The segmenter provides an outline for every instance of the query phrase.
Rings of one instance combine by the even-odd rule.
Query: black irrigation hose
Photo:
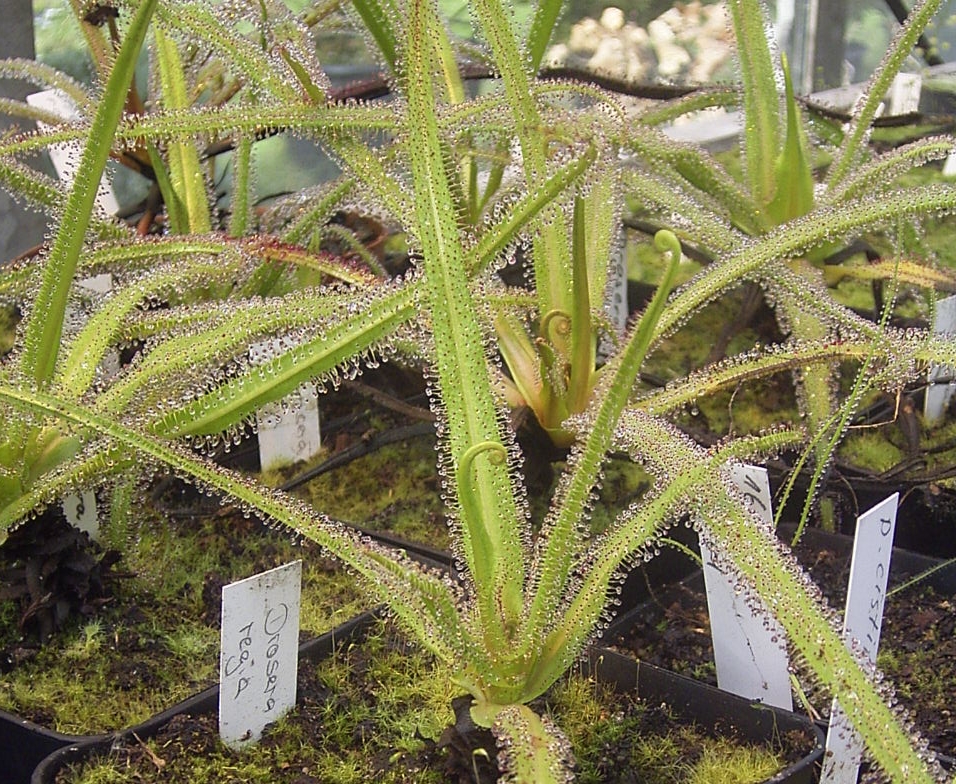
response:
[[[377,450],[389,444],[434,434],[436,429],[432,422],[420,422],[398,427],[363,438],[354,444],[334,454],[327,460],[278,486],[280,490],[289,491],[298,487],[321,475]]]

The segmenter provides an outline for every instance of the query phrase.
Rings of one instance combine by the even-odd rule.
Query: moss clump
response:
[[[904,456],[903,451],[889,441],[879,430],[858,430],[850,432],[839,448],[840,457],[854,466],[878,474],[887,471],[899,463]]]
[[[145,784],[173,780],[187,784],[234,781],[290,783],[307,779],[337,784],[365,782],[438,784],[447,780],[444,754],[436,746],[446,726],[453,721],[446,670],[420,649],[411,647],[385,623],[375,626],[365,643],[344,643],[331,658],[313,667],[301,663],[298,707],[270,729],[258,744],[236,752],[229,751],[216,739],[215,716],[183,718],[184,727],[172,727],[170,734],[114,750],[108,757],[83,763],[60,781],[78,784],[107,784],[134,779]],[[674,720],[666,710],[641,704],[577,672],[560,681],[535,707],[548,713],[567,732],[577,760],[576,781],[589,782],[644,781],[654,784],[668,782],[746,784],[765,780],[784,765],[777,751],[738,745],[730,738],[711,738]],[[207,728],[207,738],[198,739],[196,729]]]
[[[371,529],[389,532],[404,539],[421,542],[440,548],[448,547],[448,534],[443,505],[439,493],[440,483],[436,465],[434,438],[426,437],[388,445],[311,480],[296,491],[329,517]],[[263,475],[263,482],[274,486],[329,459],[329,452],[324,449],[312,461],[278,472],[270,472]]]
[[[758,748],[733,745],[725,741],[718,741],[706,748],[686,780],[688,784],[743,784],[743,782],[754,782],[765,781],[780,769],[779,762],[775,762],[774,756]]]
[[[571,739],[577,762],[575,781],[584,784],[603,784],[620,781],[640,781],[649,784],[749,784],[766,780],[783,767],[783,758],[779,750],[737,742],[733,737],[711,737],[673,716],[665,706],[650,706],[613,693],[608,686],[581,675],[574,675],[560,682],[549,696],[549,710]]]
[[[930,477],[934,488],[956,487],[956,482],[947,475],[956,458],[956,419],[947,416],[939,423],[929,426],[919,414],[903,411],[904,403],[898,403],[899,410],[889,409],[882,424],[850,429],[839,450],[840,459],[873,475],[892,474],[895,481],[901,478],[920,481],[920,477]]]
[[[297,545],[288,537],[241,516],[219,516],[178,524],[157,520],[141,524],[135,539],[129,542],[118,570],[130,571],[111,602],[91,619],[75,623],[43,648],[17,636],[13,603],[0,603],[0,618],[12,620],[0,638],[9,650],[18,650],[28,659],[0,677],[0,707],[66,733],[82,734],[120,729],[139,722],[217,681],[221,585],[299,559],[303,560],[302,601],[299,627],[310,635],[319,634],[368,608],[369,598],[346,573],[321,557],[315,547]]]

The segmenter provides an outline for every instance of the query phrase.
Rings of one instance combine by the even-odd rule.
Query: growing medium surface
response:
[[[113,594],[99,608],[89,607],[87,617],[76,617],[44,647],[17,628],[19,612],[12,602],[2,604],[0,702],[2,708],[59,731],[74,734],[96,733],[131,726],[214,683],[218,678],[221,595],[222,585],[298,559],[303,559],[301,636],[316,636],[367,608],[367,599],[341,569],[319,555],[315,547],[293,543],[289,535],[273,531],[226,509],[216,514],[197,511],[195,497],[175,511],[181,515],[141,522],[114,571],[121,574]]]
[[[900,705],[906,709],[931,748],[948,756],[956,756],[956,714],[953,710],[952,696],[956,687],[956,608],[953,595],[938,592],[921,581],[910,582],[907,575],[893,571],[886,604],[878,666],[895,689]],[[662,591],[641,610],[632,615],[629,624],[619,632],[613,643],[646,661],[716,684],[709,618],[701,580],[677,584]],[[817,549],[802,542],[794,551],[834,607],[842,610],[845,600],[849,565],[847,555],[830,548]],[[829,712],[829,699],[808,689],[814,709],[823,716]]]
[[[182,782],[268,781],[295,784],[368,782],[468,782],[476,772],[483,782],[495,780],[493,740],[486,733],[467,740],[482,750],[476,754],[447,726],[454,721],[444,671],[384,624],[374,630],[365,644],[345,644],[323,664],[299,667],[298,707],[269,731],[259,745],[239,753],[230,752],[217,741],[215,716],[180,716],[156,736],[141,743],[133,740],[106,756],[60,774],[59,784],[110,784],[117,781]],[[736,745],[730,730],[717,740],[676,721],[665,706],[650,706],[609,692],[581,673],[560,682],[540,705],[566,727],[575,749],[577,781],[712,784],[740,784],[766,780],[788,757],[788,749]]]

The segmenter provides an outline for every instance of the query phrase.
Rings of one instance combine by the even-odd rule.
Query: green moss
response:
[[[199,658],[173,651],[148,630],[138,630],[132,625],[115,623],[104,624],[95,630],[89,623],[65,638],[57,648],[47,646],[29,663],[20,666],[0,680],[0,701],[7,710],[46,719],[57,731],[79,734],[136,724],[215,681],[218,661],[216,630],[205,634],[207,657]],[[203,637],[204,631],[180,618],[178,631]],[[134,667],[127,659],[133,648],[142,652]]]
[[[257,522],[236,516],[225,519],[204,518],[198,524],[166,525],[158,522],[140,527],[135,539],[125,551],[122,565],[135,573],[136,578],[158,602],[182,607],[183,613],[193,617],[201,616],[205,610],[204,576],[216,576],[228,583],[301,558],[303,564],[300,627],[310,633],[321,633],[367,608],[367,599],[351,577],[309,543],[297,541],[281,532],[270,531]]]
[[[549,711],[571,740],[577,762],[576,781],[589,784],[621,780],[621,776],[650,784],[670,784],[674,782],[734,784],[746,784],[765,780],[781,769],[783,762],[776,750],[739,743],[728,737],[709,737],[693,726],[674,718],[665,708],[633,702],[624,696],[613,694],[609,687],[581,674],[566,677],[554,687],[548,698]]]
[[[292,783],[302,774],[330,784],[355,784],[372,780],[386,784],[413,781],[427,784],[447,781],[440,763],[422,769],[420,751],[433,758],[432,745],[453,720],[446,670],[420,649],[408,645],[385,624],[379,624],[363,644],[345,645],[314,671],[330,691],[328,699],[301,698],[297,708],[268,731],[259,744],[233,753],[214,740],[199,754],[184,753],[167,741],[145,740],[150,752],[165,762],[162,771],[149,761],[133,770],[125,768],[126,754],[114,751],[113,758],[82,764],[69,780],[78,784],[105,784],[128,780],[151,782],[175,780],[184,784],[230,781]],[[777,751],[740,746],[725,738],[712,739],[686,726],[671,724],[667,712],[639,704],[580,673],[563,678],[537,707],[547,712],[569,735],[578,764],[577,782],[604,782],[609,774],[635,775],[641,782],[747,784],[764,780],[783,765]],[[306,727],[317,729],[314,739],[306,731]],[[122,767],[126,778],[115,778]]]
[[[687,784],[741,784],[745,782],[765,781],[780,769],[779,761],[762,750],[756,748],[731,744],[724,740],[720,740],[705,749],[703,755],[687,778]]]
[[[371,529],[388,532],[411,541],[423,542],[438,548],[448,547],[448,534],[443,504],[439,494],[440,483],[436,465],[434,438],[418,438],[404,442],[388,445],[312,480],[297,492],[330,517]],[[328,459],[329,453],[324,448],[312,461],[284,471],[264,474],[263,482],[275,485]]]
[[[844,440],[839,449],[839,456],[856,467],[879,474],[884,472],[897,465],[904,456],[903,451],[893,444],[878,430],[856,430],[850,432]]]
[[[135,575],[123,580],[113,601],[94,620],[75,624],[38,651],[35,657],[0,677],[0,707],[35,719],[64,733],[91,733],[133,725],[216,681],[219,667],[218,586],[297,559],[303,559],[302,599],[299,628],[315,636],[368,608],[369,598],[349,575],[319,555],[315,547],[294,545],[291,538],[263,528],[259,523],[237,517],[207,518],[181,525],[153,521],[141,524],[136,539],[130,541],[119,568]],[[14,620],[16,615],[10,603],[4,603],[3,617]]]
[[[374,732],[363,738],[365,745],[384,745],[396,755],[420,748],[422,739],[437,740],[444,728],[454,722],[449,696],[449,670],[432,657],[393,633],[386,624],[382,624],[362,643],[351,647],[318,665],[318,676],[325,685],[336,693],[336,699],[323,708],[324,725],[331,730],[324,744],[329,754],[352,745],[356,727],[367,721],[374,721]],[[350,679],[351,673],[358,668],[363,673],[359,680]],[[368,684],[375,684],[375,694],[368,693]]]

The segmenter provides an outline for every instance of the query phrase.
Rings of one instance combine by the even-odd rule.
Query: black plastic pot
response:
[[[943,565],[947,560],[895,546],[890,562],[890,582],[896,574],[917,575]],[[848,557],[853,548],[853,537],[845,534],[836,534],[809,527],[804,530],[802,537],[805,542],[813,547],[830,549],[839,555]],[[926,578],[926,585],[933,588],[936,592],[956,595],[956,561],[929,574]],[[782,525],[779,529],[782,540],[789,542],[795,531],[795,525]]]
[[[59,733],[42,727],[5,711],[0,711],[0,758],[3,770],[2,781],[6,784],[28,784],[33,771],[43,759],[62,747],[89,742],[93,736],[75,736]]]
[[[75,739],[52,750],[45,758],[41,758],[27,778],[21,779],[26,784],[52,784],[58,772],[66,766],[80,761],[95,753],[108,751],[114,743],[121,739],[130,737],[147,738],[153,735],[174,717],[181,714],[196,715],[218,711],[220,685],[216,684],[131,728],[108,734]],[[325,634],[300,644],[299,657],[318,661],[331,655],[337,642],[348,639],[360,639],[377,619],[377,612],[366,612],[348,621]]]
[[[796,784],[810,784],[814,779],[818,762],[823,752],[823,733],[806,718],[784,710],[753,705],[750,701],[650,665],[640,663],[609,650],[597,648],[590,652],[587,671],[600,682],[609,683],[618,692],[629,691],[654,704],[667,703],[676,715],[695,721],[698,725],[724,731],[731,727],[743,739],[757,742],[772,741],[785,733],[800,732],[807,740],[807,751],[801,759],[776,775],[769,781]],[[198,695],[132,729],[63,746],[54,751],[37,766],[30,780],[31,784],[52,784],[58,772],[67,765],[77,763],[95,753],[108,751],[113,744],[135,734],[140,740],[152,736],[175,715],[180,713],[195,714],[214,712],[218,706],[218,687],[213,687]],[[359,640],[376,620],[375,613],[366,613],[322,636],[300,646],[300,656],[316,661],[331,655],[336,644],[344,640]]]
[[[604,639],[612,642],[622,636],[638,621],[654,624],[656,620],[663,617],[663,608],[674,600],[675,594],[668,595],[668,590],[680,592],[686,596],[688,591],[701,595],[705,593],[703,573],[698,569],[663,589],[656,599],[646,601],[619,615],[605,632]],[[928,572],[922,583],[939,594],[956,596],[956,562],[952,563],[894,546],[890,566],[890,578],[891,585],[895,575],[920,575]],[[814,528],[806,528],[802,535],[804,542],[812,548],[829,550],[840,556],[849,557],[853,546],[853,538],[847,535],[830,533]],[[956,759],[947,755],[937,753],[937,759],[946,771],[956,771]],[[795,530],[795,525],[782,525],[778,530],[783,541],[789,542]],[[825,720],[817,723],[825,737],[828,725]]]
[[[887,479],[863,475],[844,468],[840,481],[832,480],[827,487],[827,492],[842,510],[840,532],[852,536],[855,530],[856,514],[870,508],[899,490],[900,496],[894,539],[898,547],[934,557],[956,557],[956,490],[943,486],[895,477]],[[800,477],[782,513],[782,519],[799,519],[807,489],[805,477]],[[771,468],[771,486],[774,497],[784,481],[784,474]]]
[[[132,728],[106,733],[82,735],[61,733],[35,723],[9,712],[0,710],[0,784],[28,784],[35,769],[48,756],[61,749],[99,747],[125,732],[147,731],[147,727],[162,726],[176,713],[205,709],[208,703],[214,710],[218,703],[218,687],[209,687]],[[408,543],[387,536],[381,538],[385,543],[408,551],[411,558],[432,569],[449,569],[451,561],[449,554],[425,546]],[[315,646],[323,646],[326,636],[304,644],[300,649],[300,655],[308,655]]]
[[[806,717],[775,707],[757,705],[752,701],[648,663],[643,663],[608,649],[596,648],[589,653],[589,671],[601,682],[613,684],[616,691],[634,693],[650,704],[666,703],[673,713],[701,726],[719,728],[732,727],[741,739],[754,742],[768,742],[789,733],[802,734],[807,738],[807,751],[802,758],[772,777],[769,781],[793,784],[811,784],[817,780],[818,766],[824,751],[824,732]]]

